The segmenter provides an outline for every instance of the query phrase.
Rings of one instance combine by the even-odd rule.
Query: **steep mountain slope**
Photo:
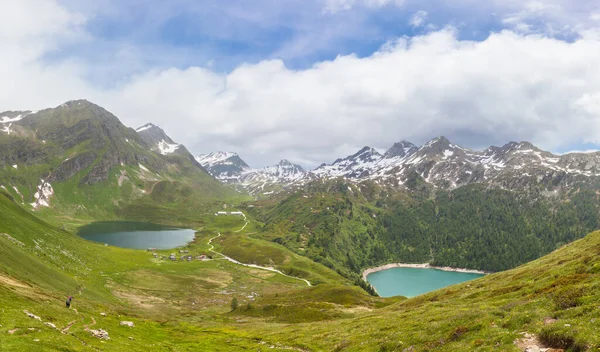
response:
[[[165,187],[176,189],[182,197],[195,197],[206,200],[233,194],[229,190],[212,178],[183,146],[176,148],[174,153],[162,153],[152,138],[157,137],[171,146],[173,141],[158,128],[152,128],[142,135],[122,124],[114,115],[102,108],[85,100],[77,100],[65,103],[58,107],[37,112],[18,112],[0,113],[3,123],[10,132],[0,133],[0,185],[24,204],[30,204],[34,209],[60,207],[62,212],[87,214],[100,213],[104,216],[117,215],[116,209],[126,206],[133,201],[149,199],[152,193]],[[154,203],[169,203],[169,199],[154,196]]]

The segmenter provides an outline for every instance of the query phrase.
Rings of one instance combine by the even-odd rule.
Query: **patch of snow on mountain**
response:
[[[150,123],[145,125],[144,125],[140,127],[137,130],[136,128],[136,132],[140,132],[151,128],[155,126],[154,125]]]
[[[234,156],[237,156],[237,153],[229,152],[225,152],[217,151],[219,152],[214,152],[197,156],[195,156],[196,161],[197,161],[204,167],[209,167],[214,165],[218,163],[227,163],[226,160]]]
[[[454,156],[454,152],[450,150],[444,150],[443,154],[443,158],[446,159],[452,156],[453,154]]]
[[[19,188],[13,186],[12,188],[21,198],[23,202],[24,198],[23,196],[18,189]]]
[[[1,130],[4,132],[8,134],[9,136],[11,132],[10,128],[12,124],[13,123],[9,123],[8,126],[3,126],[5,127]]]
[[[161,154],[164,155],[170,154],[176,151],[181,145],[179,144],[171,144],[167,142],[164,139],[158,143],[158,147]]]
[[[142,169],[144,171],[149,172],[149,171],[146,167],[141,164],[138,164],[141,170]]]
[[[0,117],[0,123],[3,124],[15,122],[23,119],[23,118],[28,115],[23,115],[21,114],[13,118],[7,117],[9,116],[4,116]]]
[[[51,196],[52,196],[54,192],[52,187],[50,183],[45,181],[46,180],[41,179],[40,185],[38,185],[37,191],[34,195],[35,201],[31,205],[35,208],[42,206],[49,207],[49,200]]]
[[[591,149],[587,150],[574,150],[564,153],[560,155],[575,154],[589,154],[596,153],[600,152],[600,150],[596,149]]]
[[[18,165],[16,164],[12,165],[13,168],[18,169]]]
[[[490,167],[500,168],[504,168],[506,165],[504,161],[500,159],[498,162],[498,158],[495,154],[491,156],[483,158],[479,161],[486,169]]]

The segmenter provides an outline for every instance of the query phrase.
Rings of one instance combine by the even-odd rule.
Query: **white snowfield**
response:
[[[137,130],[136,128],[136,132],[140,132],[151,128],[155,126],[154,125],[149,123],[149,124],[144,125],[140,127]]]
[[[177,150],[181,145],[179,144],[171,144],[167,142],[164,139],[158,143],[158,147],[159,151],[162,155],[166,155],[171,154]]]
[[[195,156],[196,161],[204,167],[210,167],[218,164],[221,165],[229,165],[233,164],[227,159],[238,155],[237,153],[229,152],[225,152],[217,151],[219,152],[214,152],[206,154]]]
[[[34,195],[35,201],[30,205],[35,209],[39,208],[40,206],[49,207],[50,198],[54,192],[52,187],[50,183],[45,181],[44,179],[41,179],[39,184],[37,188],[37,192]]]

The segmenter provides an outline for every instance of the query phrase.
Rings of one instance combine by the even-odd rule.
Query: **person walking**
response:
[[[71,303],[72,299],[72,295],[71,297],[70,295],[66,301],[66,307],[69,308],[70,308]]]

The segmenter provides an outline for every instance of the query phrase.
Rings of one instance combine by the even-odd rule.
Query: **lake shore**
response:
[[[460,268],[446,267],[433,266],[428,263],[415,264],[401,263],[392,263],[380,266],[366,269],[362,272],[362,276],[365,281],[367,281],[367,276],[372,273],[389,269],[394,268],[414,268],[435,269],[445,271],[482,274],[491,274],[492,272],[477,270]]]

